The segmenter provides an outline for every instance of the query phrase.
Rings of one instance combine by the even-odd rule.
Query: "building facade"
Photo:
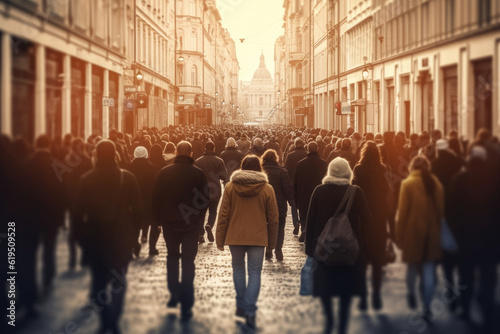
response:
[[[289,46],[303,43],[304,37],[296,35],[297,27],[293,24],[309,4],[313,7],[308,21],[312,22],[310,31],[313,60],[307,67],[311,70],[312,91],[314,108],[304,111],[305,123],[296,117],[291,119],[294,125],[344,130],[350,127],[361,133],[369,132],[404,131],[407,135],[438,128],[446,132],[454,129],[464,136],[473,137],[479,128],[485,127],[494,133],[500,133],[500,93],[497,83],[500,73],[500,4],[495,1],[474,0],[470,1],[440,0],[320,0],[316,1],[284,1],[285,8],[298,10],[299,14],[285,15],[285,35],[277,40],[277,45],[284,39]],[[285,66],[281,66],[279,75],[288,91],[296,91],[285,81],[300,73],[291,71],[294,55],[290,52]],[[302,101],[308,101],[307,85],[303,84]],[[295,95],[295,102],[301,98]]]
[[[260,57],[260,64],[256,71],[255,71],[251,81],[242,81],[240,88],[240,96],[239,105],[241,110],[246,117],[247,120],[254,122],[266,122],[271,117],[276,106],[275,101],[275,87],[271,73],[267,70],[263,53]]]

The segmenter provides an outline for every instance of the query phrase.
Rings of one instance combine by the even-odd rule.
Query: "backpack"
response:
[[[344,196],[333,217],[328,220],[317,241],[314,257],[318,261],[323,263],[327,266],[343,266],[347,265],[352,266],[358,258],[360,253],[360,249],[358,240],[352,228],[348,215],[355,196],[355,187],[349,186]],[[344,213],[340,213],[341,208],[347,203]]]

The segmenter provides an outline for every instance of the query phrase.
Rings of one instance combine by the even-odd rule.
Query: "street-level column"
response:
[[[71,106],[71,58],[67,53],[63,57],[63,67],[64,79],[62,91],[62,134],[64,135],[71,132],[71,111],[72,113]]]
[[[1,67],[1,88],[0,92],[1,96],[1,133],[11,136],[12,134],[12,58],[11,49],[12,47],[10,42],[11,36],[4,32],[1,36],[1,49],[2,55],[1,57],[2,61],[0,65]]]
[[[103,105],[102,108],[102,130],[103,138],[106,139],[109,137],[109,105]],[[109,71],[108,69],[104,69],[103,74],[103,89],[102,96],[108,98],[109,98]],[[102,101],[98,101],[97,103],[101,103],[102,105]]]
[[[42,134],[46,133],[46,63],[45,46],[38,44],[36,47],[36,56],[35,60],[36,66],[35,98],[35,138]]]
[[[92,133],[92,67],[91,63],[85,63],[85,73],[86,79],[85,83],[86,87],[85,92],[85,108],[84,123],[84,127],[85,139],[89,137]]]
[[[117,112],[117,130],[121,132],[123,128],[123,123],[122,125],[123,119],[123,112],[124,92],[123,75],[119,75],[118,78],[118,100],[114,101],[115,105],[115,109]]]

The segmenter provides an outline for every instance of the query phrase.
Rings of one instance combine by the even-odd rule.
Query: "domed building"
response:
[[[239,104],[240,108],[246,116],[248,121],[263,122],[270,113],[275,104],[274,93],[274,85],[272,76],[265,64],[265,58],[262,52],[259,66],[255,72],[251,81],[240,81],[239,100]]]

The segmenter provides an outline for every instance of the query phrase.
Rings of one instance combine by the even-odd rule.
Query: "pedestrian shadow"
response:
[[[176,314],[170,314],[165,317],[165,320],[158,330],[153,331],[155,332],[150,331],[150,334],[154,333],[163,334],[208,334],[212,332],[209,327],[195,319],[185,322],[180,321]]]
[[[63,280],[69,280],[82,278],[87,274],[87,270],[83,269],[79,270],[68,270],[60,275],[59,278]]]

